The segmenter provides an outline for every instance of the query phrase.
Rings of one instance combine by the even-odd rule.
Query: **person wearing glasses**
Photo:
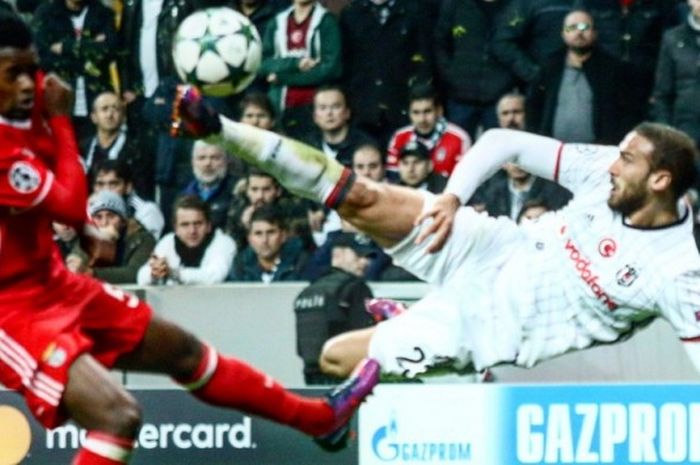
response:
[[[572,10],[564,19],[561,35],[565,48],[545,62],[539,78],[532,83],[529,89],[527,101],[528,129],[540,134],[554,137],[566,142],[591,143],[613,143],[619,140],[624,132],[619,123],[627,105],[619,61],[609,55],[597,46],[597,32],[591,15],[585,10]]]

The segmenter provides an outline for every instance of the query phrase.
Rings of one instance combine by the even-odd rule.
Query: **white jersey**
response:
[[[562,210],[544,215],[536,223],[524,228],[526,235],[525,244],[520,244],[501,272],[508,300],[520,314],[522,329],[522,340],[516,363],[529,367],[538,361],[575,349],[580,349],[599,343],[610,343],[626,337],[658,316],[665,318],[683,340],[700,337],[700,259],[692,234],[693,219],[689,207],[679,205],[680,221],[661,228],[644,229],[626,225],[622,215],[611,210],[607,204],[611,183],[607,169],[619,154],[619,148],[587,145],[565,145],[559,160],[559,182],[574,193],[574,199]]]
[[[549,176],[574,192],[574,199],[560,211],[545,214],[536,221],[519,227],[507,217],[491,218],[468,207],[461,208],[455,217],[452,235],[439,253],[426,253],[430,240],[416,246],[414,240],[425,224],[418,225],[409,236],[387,251],[398,264],[436,287],[403,315],[378,324],[369,346],[369,354],[380,361],[387,372],[415,374],[448,360],[458,369],[472,364],[478,369],[506,362],[528,367],[540,361],[574,350],[625,339],[658,316],[666,319],[682,340],[700,339],[700,258],[692,234],[693,219],[688,206],[679,205],[679,222],[664,227],[644,229],[626,225],[622,215],[611,210],[607,202],[612,187],[608,169],[620,152],[618,148],[586,145],[554,145],[553,150],[559,147],[558,156],[545,162],[540,170],[553,169]],[[429,209],[434,197],[426,193],[425,209]]]

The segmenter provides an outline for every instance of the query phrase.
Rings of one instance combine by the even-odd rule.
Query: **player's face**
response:
[[[101,229],[111,229],[116,231],[120,230],[123,223],[122,217],[115,213],[111,211],[107,210],[101,210],[92,215],[92,218],[97,227]]]
[[[592,18],[587,14],[580,11],[569,13],[565,20],[562,32],[562,37],[566,46],[570,49],[585,51],[590,50],[596,39],[596,33],[593,24]]]
[[[98,129],[111,133],[117,131],[121,127],[123,120],[123,106],[121,100],[116,94],[110,93],[103,93],[96,98],[93,107],[93,111],[91,115],[91,120]]]
[[[620,154],[616,161],[610,166],[609,171],[611,178],[612,187],[608,201],[609,208],[628,216],[646,206],[650,201],[652,194],[649,184],[651,169],[649,161],[650,156],[654,149],[653,144],[647,139],[632,131],[623,141],[620,145]]]
[[[430,134],[434,129],[438,120],[442,114],[441,108],[430,99],[412,101],[409,107],[409,118],[417,133],[424,135]]]
[[[26,119],[30,117],[34,104],[35,80],[35,74],[38,68],[37,56],[33,49],[18,49],[4,46],[0,51],[0,115],[9,119]]]
[[[523,130],[525,127],[525,113],[524,98],[506,97],[499,102],[497,113],[500,128],[506,128]]]
[[[246,124],[268,130],[271,130],[273,126],[273,120],[272,115],[262,108],[255,105],[248,105],[243,111],[241,117],[240,122]]]
[[[381,154],[375,149],[365,147],[356,151],[353,156],[353,171],[358,175],[367,177],[375,181],[381,182],[384,178],[385,173],[381,158]]]
[[[274,260],[279,254],[280,250],[286,239],[286,233],[278,226],[265,221],[258,220],[252,222],[248,235],[248,241],[250,245],[256,253],[259,258],[265,260]]]
[[[192,248],[199,246],[211,231],[211,223],[207,221],[204,215],[201,211],[192,209],[179,208],[176,213],[174,229],[175,234],[187,247]]]
[[[432,165],[431,161],[412,155],[406,155],[400,158],[398,169],[399,169],[399,176],[402,182],[409,186],[416,187],[422,183],[428,176],[432,170]]]
[[[350,111],[347,106],[344,95],[340,92],[336,90],[330,90],[317,93],[314,99],[314,106],[313,119],[317,126],[323,131],[335,131],[345,126],[350,118]]]
[[[192,158],[192,166],[194,175],[197,180],[202,183],[207,184],[213,183],[224,178],[227,170],[226,155],[218,146],[210,145],[198,147]]]
[[[96,193],[105,190],[111,191],[123,196],[127,194],[130,186],[113,171],[105,172],[101,171],[97,173],[93,186],[93,192]]]
[[[280,195],[280,191],[277,185],[273,179],[267,176],[257,176],[253,175],[248,177],[248,184],[246,190],[246,194],[250,204],[256,207],[263,205],[272,203]]]

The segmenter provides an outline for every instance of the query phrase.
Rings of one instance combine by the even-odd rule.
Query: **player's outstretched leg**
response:
[[[219,115],[208,106],[197,89],[191,86],[178,86],[172,117],[172,134],[201,138],[206,137],[209,142],[224,146],[230,154],[257,166],[274,176],[285,188],[300,196],[322,203],[328,207],[337,209],[340,216],[370,236],[383,247],[391,247],[407,236],[414,227],[414,222],[423,209],[424,196],[416,189],[375,182],[365,178],[355,179],[352,171],[313,147],[275,133],[232,121]]]
[[[182,135],[194,137],[206,137],[208,142],[225,147],[229,153],[258,167],[274,176],[285,188],[298,195],[322,203],[331,208],[336,206],[342,201],[347,189],[351,184],[352,172],[333,159],[318,150],[294,140],[275,133],[232,121],[220,116],[206,104],[200,91],[195,87],[188,85],[180,85],[177,89],[173,111],[171,131],[174,135]]]
[[[371,391],[378,381],[379,373],[374,364],[368,364],[366,369],[362,370],[354,384],[348,385],[344,384],[327,398],[310,398],[298,395],[286,389],[268,375],[237,359],[220,355],[214,348],[199,341],[193,336],[175,325],[155,316],[142,343],[137,350],[119,361],[118,366],[129,369],[161,372],[168,374],[200,400],[213,405],[233,408],[263,417],[294,428],[315,437],[331,435],[346,425],[359,404]],[[343,442],[342,435],[336,435],[340,446]]]

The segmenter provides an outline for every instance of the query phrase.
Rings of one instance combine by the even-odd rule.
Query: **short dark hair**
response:
[[[384,153],[381,147],[377,143],[373,142],[364,142],[355,147],[352,153],[352,160],[354,164],[355,154],[361,150],[365,150],[369,149],[378,152],[380,161],[383,167],[386,162]]]
[[[654,148],[650,156],[651,171],[662,170],[668,170],[671,174],[671,189],[675,199],[679,199],[688,189],[694,185],[698,175],[697,169],[698,151],[696,144],[688,135],[681,131],[667,125],[657,123],[643,122],[633,129],[637,134],[647,139],[653,144]]]
[[[211,209],[208,203],[207,203],[199,197],[195,195],[184,195],[177,198],[174,203],[172,217],[172,224],[176,225],[177,211],[180,209],[185,209],[198,211],[202,213],[207,222],[211,222]]]
[[[422,83],[420,84],[416,84],[411,87],[409,91],[409,107],[414,101],[425,100],[431,100],[435,106],[441,105],[441,100],[439,92],[430,84],[426,83]]]
[[[20,49],[26,49],[31,47],[33,43],[31,30],[23,20],[12,12],[7,12],[3,10],[0,14],[0,48],[4,47],[8,47]]]
[[[245,95],[241,100],[239,104],[239,108],[241,115],[248,106],[254,106],[262,109],[269,114],[272,119],[276,118],[275,117],[275,110],[272,103],[269,98],[265,93],[259,92],[250,92]]]
[[[334,91],[340,93],[343,97],[345,101],[346,107],[348,104],[348,98],[347,93],[345,89],[342,85],[338,84],[325,84],[320,86],[315,90],[314,95],[314,99],[319,93],[324,92]]]
[[[250,225],[257,221],[264,221],[277,226],[283,230],[287,230],[286,218],[281,209],[277,205],[271,204],[265,204],[255,209],[252,214],[250,220]]]
[[[272,179],[275,185],[279,185],[279,183],[275,177],[269,173],[258,168],[253,166],[251,166],[248,171],[247,176],[246,174],[246,179],[248,179],[253,176],[260,177],[266,177]]]
[[[97,175],[101,172],[105,173],[110,172],[114,172],[117,177],[125,181],[125,183],[131,183],[133,180],[133,175],[131,167],[127,162],[121,159],[104,159],[92,167],[91,172],[93,172],[91,186],[96,181]]]

